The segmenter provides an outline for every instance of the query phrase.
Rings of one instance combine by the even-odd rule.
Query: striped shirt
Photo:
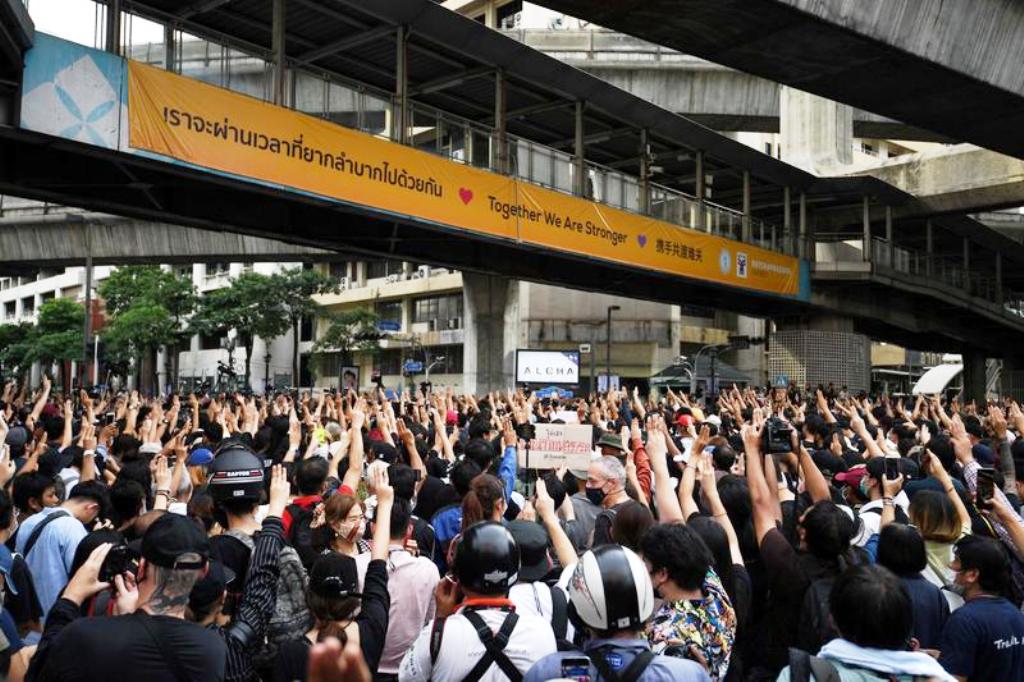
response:
[[[225,629],[213,624],[208,627],[223,637],[227,646],[227,658],[225,672],[225,682],[256,682],[260,679],[255,670],[254,657],[258,650],[263,647],[269,621],[274,613],[277,596],[277,587],[280,574],[279,559],[284,543],[284,531],[281,519],[276,517],[268,517],[263,520],[262,531],[256,535],[254,547],[250,560],[244,591],[238,603],[233,624],[240,621],[252,629],[253,635],[245,639],[231,635],[231,626]]]

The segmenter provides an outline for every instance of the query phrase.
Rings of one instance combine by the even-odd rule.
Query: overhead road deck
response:
[[[676,188],[695,187],[713,176],[713,199],[748,204],[753,216],[783,216],[783,189],[788,188],[796,210],[795,194],[804,195],[812,212],[855,207],[865,200],[887,206],[907,200],[900,191],[870,178],[820,180],[621,91],[426,1],[358,3],[289,1],[287,29],[275,45],[286,50],[291,68],[312,63],[327,73],[333,50],[344,50],[359,42],[358,57],[345,57],[346,72],[336,76],[384,92],[399,85],[395,73],[408,76],[404,90],[457,117],[474,112],[472,120],[482,125],[495,124],[494,112],[504,110],[507,131],[552,147],[569,146],[587,154],[585,159],[625,169],[644,166],[639,144],[616,145],[629,138],[654,140],[651,153],[690,177],[666,177]],[[615,262],[482,236],[351,203],[341,204],[318,197],[141,155],[109,149],[22,129],[0,128],[0,191],[141,218],[286,239],[305,245],[418,261],[660,301],[700,300],[705,304],[763,316],[797,314],[807,306],[796,300],[762,295],[749,290],[644,270],[630,262]],[[264,55],[274,47],[267,13],[272,3],[240,0],[174,18],[149,6],[149,17],[177,23],[184,30]],[[220,17],[222,30],[193,23],[227,9],[243,14]],[[1000,333],[1020,333],[1013,319],[988,336],[986,343],[1001,343]],[[248,37],[221,33],[238,27],[252,29]],[[533,118],[543,106],[559,116]],[[478,81],[474,91],[457,90]],[[311,31],[327,34],[314,42]],[[141,2],[124,6],[140,12]],[[463,66],[453,77],[454,63]]]
[[[1024,69],[1024,4],[1005,0],[972,0],[968,2],[945,2],[941,0],[888,0],[879,3],[860,0],[618,0],[609,3],[586,0],[539,0],[542,5],[615,30],[941,134],[1018,157],[1024,157]]]

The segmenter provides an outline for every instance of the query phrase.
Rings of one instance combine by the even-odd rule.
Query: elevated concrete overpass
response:
[[[496,171],[487,182],[513,180],[552,187],[611,214],[613,208],[683,227],[730,240],[729,255],[760,248],[814,256],[817,242],[828,242],[816,218],[864,208],[862,262],[875,262],[875,235],[886,234],[890,257],[897,251],[889,220],[882,230],[873,211],[891,213],[913,197],[872,178],[819,179],[725,138],[423,0],[317,3],[293,0],[286,25],[273,19],[268,3],[212,5],[202,12],[181,14],[178,3],[153,0],[131,6],[146,17],[178,24],[183,30],[273,59],[272,93],[276,102],[289,103],[288,86],[310,64],[324,84],[388,103],[382,130],[357,107],[355,125],[392,145],[415,146],[462,165]],[[952,301],[962,325],[921,325],[908,317],[846,307],[841,300],[776,296],[712,280],[652,271],[636,261],[595,258],[592,252],[539,248],[529,241],[480,235],[481,224],[464,227],[418,217],[416,205],[388,211],[368,202],[344,201],[223,170],[214,172],[178,158],[138,152],[114,130],[104,145],[82,141],[78,135],[0,126],[0,191],[144,219],[280,239],[316,248],[346,250],[675,303],[686,299],[767,318],[836,313],[885,338],[907,338],[917,349],[971,344],[995,355],[1005,353],[1024,330],[1024,320],[1006,305],[1024,285],[1020,268],[1006,267],[994,292],[988,286],[969,289],[966,301]],[[912,273],[923,297],[937,299],[946,293],[928,286],[928,272]],[[1011,250],[999,257],[1024,265],[1024,254]],[[462,187],[456,196],[467,207],[475,196]],[[633,236],[641,249],[652,243],[642,231]],[[942,233],[931,251],[929,257],[943,253]],[[572,153],[558,152],[570,138]],[[656,182],[651,179],[655,161],[660,168]]]
[[[338,252],[233,232],[205,230],[173,224],[145,221],[119,216],[58,207],[47,211],[20,209],[12,211],[7,200],[8,207],[0,213],[0,272],[20,272],[29,269],[84,265],[88,253],[95,265],[186,263],[219,260],[251,262],[281,261],[290,262],[322,262],[339,259]]]
[[[779,132],[780,98],[781,84],[625,34],[595,28],[591,30],[512,29],[503,32],[521,42],[649,101],[719,131]],[[948,137],[856,108],[852,113],[854,137],[949,142]]]
[[[540,4],[588,21],[693,55],[937,133],[1017,157],[1024,157],[1024,139],[1019,134],[1024,122],[1024,5],[1007,0],[976,0],[972,2],[944,2],[940,0],[890,0],[886,2],[864,2],[857,0],[625,0],[597,3],[586,0],[541,0]]]

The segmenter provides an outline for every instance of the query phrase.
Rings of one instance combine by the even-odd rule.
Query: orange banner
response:
[[[316,118],[135,62],[128,61],[129,146],[202,167],[413,218],[504,239],[516,240],[594,258],[786,296],[800,296],[800,265],[797,259],[543,188],[524,181],[478,169]]]

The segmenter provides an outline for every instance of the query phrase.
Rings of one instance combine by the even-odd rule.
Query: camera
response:
[[[762,443],[762,448],[763,454],[782,454],[792,451],[792,445],[791,438],[792,430],[790,426],[780,418],[773,416],[766,420],[763,428]]]
[[[534,440],[536,433],[535,425],[529,422],[526,422],[521,424],[517,424],[515,428],[518,437],[526,441]]]
[[[127,545],[122,544],[111,548],[104,560],[100,568],[98,577],[101,582],[111,582],[115,576],[124,574],[129,571],[132,567],[133,554]]]

